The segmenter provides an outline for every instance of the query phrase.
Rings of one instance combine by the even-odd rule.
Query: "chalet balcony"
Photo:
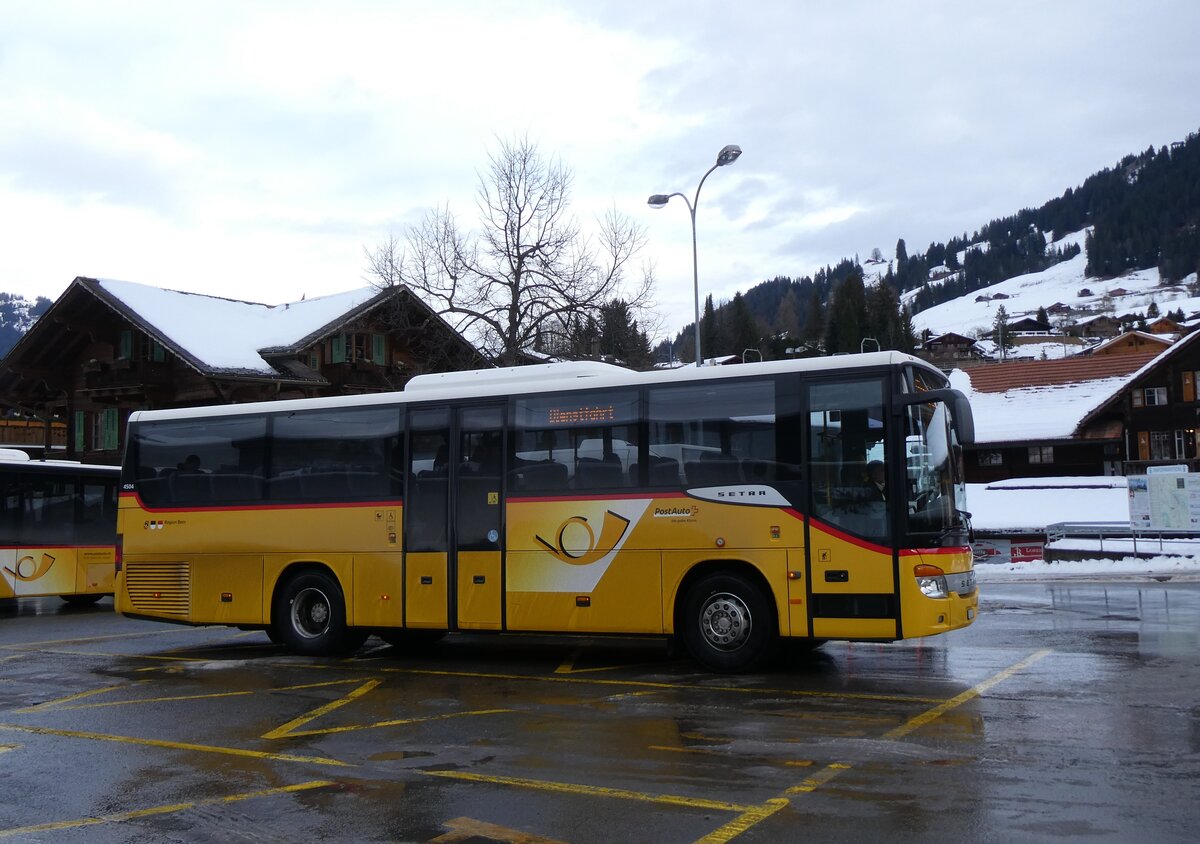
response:
[[[132,389],[159,388],[167,388],[173,385],[173,375],[171,365],[164,362],[153,362],[120,360],[110,364],[84,366],[84,389],[92,393],[117,392],[128,392]]]

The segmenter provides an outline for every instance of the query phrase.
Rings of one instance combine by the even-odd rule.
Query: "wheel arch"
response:
[[[680,630],[680,621],[685,607],[688,594],[696,583],[709,575],[719,573],[736,573],[744,576],[761,590],[775,613],[776,630],[780,630],[781,621],[774,594],[766,577],[758,567],[743,559],[711,559],[696,564],[689,569],[680,582],[674,596],[672,610],[672,632],[677,635]]]
[[[351,617],[350,610],[351,594],[336,568],[324,562],[313,560],[298,560],[289,563],[283,567],[275,578],[268,604],[267,625],[274,624],[276,620],[274,616],[280,593],[286,584],[296,576],[306,573],[320,573],[330,576],[341,591],[342,602],[346,609],[347,618]]]

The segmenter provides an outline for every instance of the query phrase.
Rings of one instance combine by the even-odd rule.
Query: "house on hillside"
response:
[[[1193,471],[1200,470],[1195,431],[1200,412],[1196,383],[1200,375],[1200,337],[1199,333],[1187,335],[1163,350],[1098,356],[1094,354],[1055,361],[1032,361],[990,365],[952,373],[952,385],[966,392],[972,404],[976,425],[976,443],[963,449],[968,482],[986,482],[1013,477],[1136,474],[1155,464],[1186,463]]]
[[[403,285],[381,290],[367,288],[275,306],[170,290],[126,282],[78,277],[0,362],[0,401],[44,420],[66,422],[66,456],[91,462],[118,463],[127,418],[133,410],[325,396],[398,390],[416,373],[487,366],[481,354]]]
[[[1161,335],[1178,335],[1184,333],[1186,330],[1183,325],[1171,318],[1166,316],[1161,316],[1147,322],[1146,330],[1152,334]]]
[[[1078,320],[1066,330],[1073,336],[1089,338],[1110,338],[1119,335],[1124,329],[1125,323],[1119,318],[1105,314],[1099,314],[1094,316]]]
[[[1103,355],[1142,354],[1149,352],[1161,352],[1171,345],[1172,340],[1166,337],[1150,334],[1146,332],[1134,330],[1109,339],[1087,351],[1086,354]]]
[[[974,339],[960,334],[950,332],[926,339],[916,354],[935,365],[958,362],[970,359],[980,360],[983,356]]]

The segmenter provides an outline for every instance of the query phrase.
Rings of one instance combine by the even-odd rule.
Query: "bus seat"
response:
[[[593,458],[579,458],[576,467],[574,485],[576,489],[587,489],[621,487],[625,485],[623,472],[620,462],[603,461]]]
[[[517,489],[524,491],[556,491],[566,489],[568,485],[568,471],[566,464],[548,461],[544,462],[527,464],[515,472],[517,479]]]
[[[741,483],[739,460],[729,455],[704,453],[699,461],[689,461],[684,465],[688,484],[700,487]]]
[[[661,457],[650,455],[648,463],[648,484],[656,486],[678,485],[680,481],[679,462],[673,458]],[[631,484],[636,485],[640,482],[639,473],[640,463],[632,462],[629,469],[629,476]]]
[[[742,462],[742,470],[746,481],[753,483],[765,483],[775,479],[775,462],[759,459],[747,459]]]
[[[183,504],[209,504],[214,502],[211,481],[212,476],[208,474],[198,474],[177,472],[169,477],[173,502]]]
[[[350,489],[348,477],[345,472],[320,472],[300,475],[300,486],[305,500],[342,500],[350,497]]]
[[[261,476],[241,473],[215,474],[210,476],[212,493],[215,500],[220,501],[228,500],[237,501],[254,501],[262,499],[263,485]]]

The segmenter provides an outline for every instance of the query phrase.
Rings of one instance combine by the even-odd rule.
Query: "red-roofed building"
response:
[[[1194,333],[1161,350],[1080,356],[1060,360],[1022,361],[981,366],[953,373],[952,382],[970,396],[976,420],[976,443],[965,450],[966,474],[970,482],[987,482],[1005,478],[1137,473],[1156,463],[1183,463],[1200,470],[1196,431],[1200,424],[1200,345]]]

